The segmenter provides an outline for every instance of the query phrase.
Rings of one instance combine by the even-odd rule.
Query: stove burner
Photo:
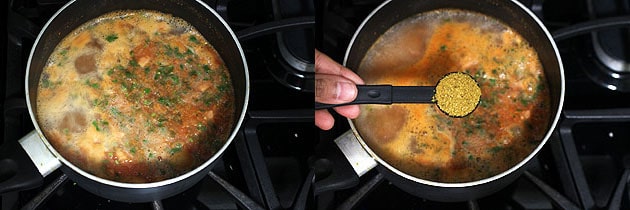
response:
[[[308,92],[314,92],[314,83],[312,83],[314,76],[314,63],[313,59],[314,55],[313,46],[313,30],[311,28],[304,30],[299,30],[280,32],[276,34],[276,44],[273,57],[278,60],[280,68],[274,68],[271,72],[275,79],[287,87]],[[298,17],[306,15],[310,16],[314,16],[314,6],[312,1],[276,0],[272,0],[273,11],[275,19]]]
[[[589,78],[599,85],[610,90],[624,92],[630,92],[630,41],[628,29],[618,27],[623,26],[630,26],[630,16],[622,16],[630,14],[630,5],[624,1],[608,0],[600,1],[596,4],[590,0],[588,0],[587,5],[588,15],[594,24],[586,31],[590,31],[590,35],[582,44],[587,46],[581,47],[587,51],[582,51],[583,59],[583,65],[587,67],[585,72]]]
[[[618,73],[630,73],[630,48],[629,29],[613,29],[591,33],[593,47],[596,56],[601,63],[611,71]],[[620,1],[610,0],[598,1],[596,5],[590,0],[588,2],[589,16],[593,19],[600,17],[608,17],[621,15],[630,13],[630,4],[626,1]]]
[[[628,61],[629,59],[624,56],[627,49],[625,47],[629,45],[626,40],[622,39],[624,35],[623,31],[610,31],[604,32],[597,32],[592,34],[593,44],[593,48],[595,51],[596,56],[602,64],[612,71],[618,73],[630,73],[630,64]]]

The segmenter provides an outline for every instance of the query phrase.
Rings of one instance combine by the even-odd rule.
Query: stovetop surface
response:
[[[359,209],[568,209],[572,207],[595,209],[605,208],[630,209],[630,194],[627,181],[622,180],[630,167],[630,133],[627,129],[630,125],[630,102],[630,90],[625,84],[630,78],[630,73],[622,68],[612,71],[610,60],[630,61],[630,32],[627,28],[600,30],[596,38],[589,34],[577,36],[557,42],[565,68],[566,90],[563,116],[554,134],[537,156],[526,166],[527,172],[516,181],[497,193],[475,201],[451,203],[434,202],[408,194],[380,177],[378,171],[373,170],[361,177],[355,186],[315,196],[311,193],[306,194],[306,209],[328,209],[344,206]],[[250,70],[251,82],[250,108],[243,129],[243,135],[238,137],[212,170],[264,208],[287,209],[296,207],[312,171],[313,159],[330,150],[331,141],[350,128],[344,119],[335,114],[338,123],[331,131],[318,131],[312,124],[313,93],[306,88],[299,90],[292,85],[309,83],[294,79],[302,76],[312,80],[312,75],[306,70],[291,69],[294,63],[283,58],[277,46],[280,41],[290,45],[296,38],[285,40],[271,34],[242,42]],[[29,52],[35,38],[48,18],[67,1],[61,0],[9,0],[7,4],[7,23],[6,70],[0,78],[2,82],[3,138],[0,142],[15,141],[33,129],[24,100],[23,79]],[[315,2],[317,23],[334,20],[334,24],[324,25],[316,24],[314,32],[306,30],[306,34],[315,34],[315,47],[341,62],[346,47],[357,26],[382,1],[376,0],[319,0]],[[578,1],[560,0],[522,0],[543,22],[551,32],[591,20],[630,15],[630,2],[623,0]],[[274,5],[285,5],[292,0],[269,0],[261,1],[243,0],[208,0],[207,3],[225,17],[233,30],[238,31],[276,19],[278,14],[298,16],[311,15],[313,1],[299,1],[308,5],[293,7],[283,12],[274,11]],[[237,200],[230,195],[215,181],[208,177],[181,194],[162,200],[164,209],[244,209]],[[129,204],[104,199],[87,192],[69,179],[41,205],[40,209],[155,209],[150,203]],[[30,202],[42,189],[63,175],[58,169],[44,179],[44,186],[35,189],[1,195],[2,209],[16,209]],[[290,49],[298,58],[312,56],[311,46],[302,46]],[[356,199],[361,190],[368,188],[369,192]],[[268,175],[258,175],[263,164]],[[247,164],[259,163],[256,169],[248,169]],[[541,186],[547,186],[553,190],[541,190]],[[309,37],[302,34],[292,34],[299,37]],[[535,184],[536,179],[544,184]]]

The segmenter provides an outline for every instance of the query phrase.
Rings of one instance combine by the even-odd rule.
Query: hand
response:
[[[315,101],[320,103],[333,104],[345,103],[352,101],[356,98],[357,94],[356,84],[364,84],[363,80],[355,73],[336,62],[326,55],[315,49]],[[328,130],[332,128],[334,124],[334,117],[326,110],[315,110],[315,123],[321,130]],[[343,116],[353,119],[359,116],[359,105],[349,105],[332,108],[338,113]]]

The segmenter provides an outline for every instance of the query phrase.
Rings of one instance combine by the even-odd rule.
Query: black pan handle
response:
[[[314,179],[311,185],[313,196],[317,196],[328,192],[332,192],[353,187],[359,184],[359,176],[356,174],[351,165],[345,157],[340,149],[332,142],[325,142],[323,147],[323,151],[316,157],[312,157],[309,161],[314,174]]]
[[[17,141],[4,142],[6,143],[0,148],[0,194],[8,192],[26,190],[40,186],[43,182],[43,176],[39,173],[38,169],[30,158],[27,153]]]
[[[315,173],[315,179],[312,187],[314,196],[334,191],[349,188],[359,184],[359,177],[376,167],[377,163],[360,144],[358,139],[350,129],[331,142],[326,142],[322,143],[321,152],[317,152],[322,156],[311,161],[311,166]]]
[[[14,141],[6,142],[0,149],[0,194],[12,191],[18,191],[30,189],[40,186],[43,182],[43,178],[61,166],[60,161],[50,152],[42,139],[35,130],[29,133],[18,141]]]

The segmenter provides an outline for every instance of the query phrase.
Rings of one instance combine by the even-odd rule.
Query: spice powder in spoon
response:
[[[454,72],[447,74],[441,79],[437,83],[433,99],[437,104],[439,109],[451,117],[463,117],[473,112],[480,100],[481,92],[480,88],[475,80],[468,74],[460,72]]]

